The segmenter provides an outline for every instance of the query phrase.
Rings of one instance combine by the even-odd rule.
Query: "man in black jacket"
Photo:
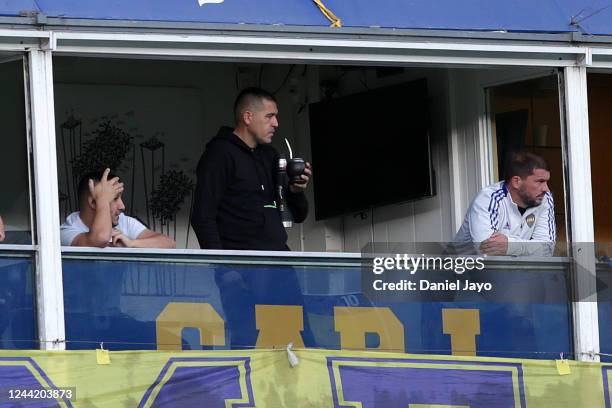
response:
[[[234,105],[235,128],[223,127],[207,145],[197,167],[197,185],[192,216],[192,224],[201,248],[216,249],[270,250],[287,250],[287,237],[277,205],[275,182],[279,156],[275,149],[269,145],[278,125],[278,109],[274,96],[259,88],[247,88],[239,94]],[[311,167],[308,163],[301,183],[290,184],[285,196],[295,222],[301,222],[307,217],[308,205],[304,193],[311,175]]]

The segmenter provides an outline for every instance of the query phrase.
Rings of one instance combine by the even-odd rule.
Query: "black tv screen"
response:
[[[376,89],[361,93],[322,101],[309,105],[312,158],[314,172],[315,216],[318,220],[388,204],[397,203],[434,195],[429,138],[430,120],[426,79],[421,79],[407,83]]]

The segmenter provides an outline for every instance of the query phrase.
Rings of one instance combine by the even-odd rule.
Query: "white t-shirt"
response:
[[[74,212],[68,216],[66,220],[60,227],[61,243],[62,246],[70,246],[76,237],[80,234],[89,232],[89,228],[84,224],[80,217],[80,212]],[[137,239],[140,234],[147,229],[143,224],[134,218],[127,216],[121,213],[116,227],[126,235],[129,239]]]
[[[455,236],[454,243],[479,243],[487,239],[495,232],[500,232],[508,237],[508,255],[529,255],[552,256],[556,238],[556,230],[553,199],[551,193],[546,193],[545,198],[540,205],[528,208],[522,215],[519,210],[517,204],[513,202],[511,195],[508,191],[504,180],[484,188],[472,202],[461,227]]]

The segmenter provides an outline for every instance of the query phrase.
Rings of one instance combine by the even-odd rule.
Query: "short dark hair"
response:
[[[523,179],[530,175],[532,175],[535,169],[542,169],[547,171],[551,171],[549,165],[545,159],[533,153],[523,151],[519,152],[511,153],[508,159],[505,167],[504,178],[508,184],[514,176],[518,176]]]
[[[234,116],[236,123],[239,123],[242,113],[249,108],[253,109],[253,106],[260,105],[263,100],[267,100],[272,101],[276,103],[276,98],[272,94],[265,90],[257,87],[250,87],[242,90],[237,97],[234,104]]]
[[[89,180],[92,179],[96,183],[100,181],[105,170],[100,171],[95,171],[89,172],[83,175],[80,180],[78,184],[77,190],[79,203],[81,203],[86,198],[89,193]],[[107,179],[110,180],[117,176],[109,172]]]

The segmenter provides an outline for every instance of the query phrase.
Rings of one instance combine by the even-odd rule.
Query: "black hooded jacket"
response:
[[[287,235],[283,226],[279,210],[275,207],[276,195],[276,179],[278,154],[272,146],[260,145],[252,149],[233,133],[233,128],[222,127],[216,136],[207,145],[197,167],[197,185],[191,223],[197,236],[201,248],[214,249],[273,250],[287,250]],[[286,190],[286,200],[295,222],[302,222],[307,216],[308,204],[303,193],[294,194]]]

